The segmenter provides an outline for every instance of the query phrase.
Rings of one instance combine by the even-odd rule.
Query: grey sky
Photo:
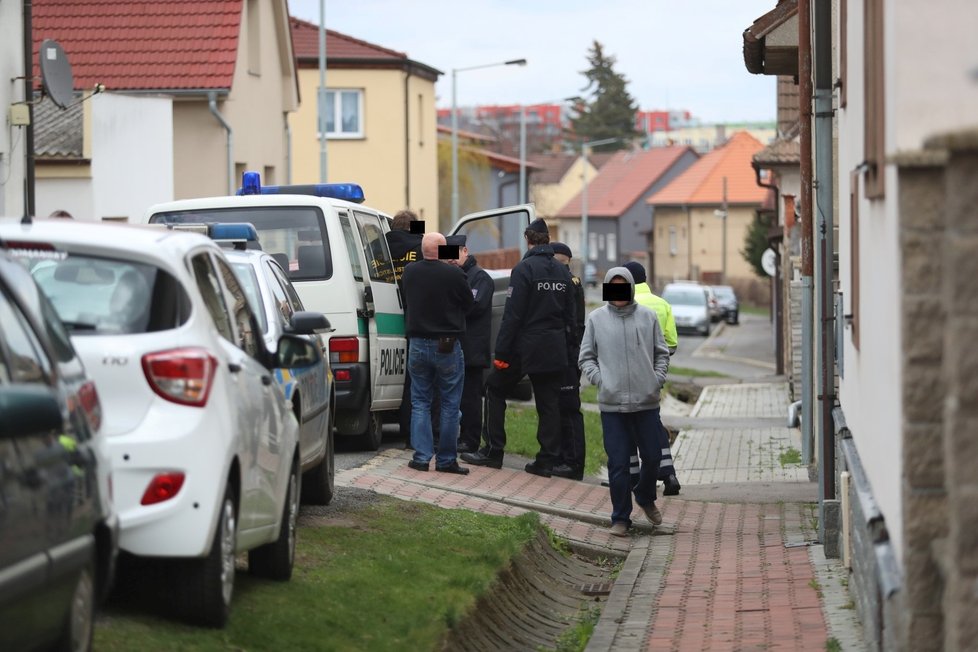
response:
[[[586,55],[594,39],[602,43],[606,52],[617,59],[616,70],[629,80],[629,91],[643,109],[685,109],[706,122],[775,119],[775,78],[748,74],[742,58],[742,33],[755,19],[776,6],[776,0],[555,0],[464,0],[454,3],[437,0],[350,0],[326,3],[326,27],[363,40],[406,53],[412,59],[437,68],[444,73],[437,85],[438,107],[451,106],[451,69],[527,58],[527,67],[496,67],[458,73],[457,96],[459,105],[537,103],[556,101],[580,93],[585,81],[581,72],[588,67]],[[319,24],[319,0],[289,0],[290,13],[300,18]]]

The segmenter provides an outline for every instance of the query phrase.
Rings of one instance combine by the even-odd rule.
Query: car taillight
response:
[[[347,381],[351,380],[351,372],[347,369],[342,370],[337,370],[333,373],[335,373],[335,379],[338,381]]]
[[[204,349],[185,348],[147,354],[142,357],[142,364],[145,375],[152,389],[162,398],[180,404],[197,407],[205,406],[212,386],[217,360]]]
[[[165,473],[159,473],[151,480],[144,493],[141,500],[141,505],[150,505],[166,501],[177,495],[181,488],[184,482],[185,474],[181,472],[167,472]]]
[[[86,416],[93,431],[98,431],[101,425],[102,415],[101,406],[95,384],[91,381],[87,381],[79,388],[78,395],[78,401]]]
[[[334,363],[354,363],[359,361],[359,342],[357,338],[331,338],[329,342],[330,361]]]

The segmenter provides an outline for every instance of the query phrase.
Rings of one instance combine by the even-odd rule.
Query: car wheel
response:
[[[361,448],[372,451],[378,450],[381,444],[383,435],[383,421],[381,413],[376,411],[368,412],[366,429],[357,437]]]
[[[326,448],[323,458],[317,466],[305,473],[302,482],[302,497],[304,503],[316,505],[328,505],[333,498],[335,486],[335,452],[334,429],[334,408],[335,402],[331,397],[329,409],[329,415],[326,427]]]
[[[234,490],[229,483],[220,506],[216,530],[210,551],[204,559],[188,561],[184,567],[185,572],[176,578],[174,589],[177,604],[187,619],[209,627],[222,628],[226,625],[230,610],[235,576],[236,530],[236,507]]]
[[[290,580],[294,563],[297,521],[299,510],[299,461],[295,459],[292,464],[279,534],[276,540],[249,551],[248,559],[249,571],[253,575],[279,581]]]
[[[55,649],[67,652],[85,652],[91,649],[94,627],[94,619],[96,596],[94,574],[94,557],[90,555],[89,560],[80,572],[70,603],[61,638]]]
[[[734,325],[739,325],[739,312],[734,312],[732,317],[732,321],[728,322]]]
[[[701,335],[705,336],[709,336],[711,331],[711,326],[709,322],[707,322],[699,331]]]

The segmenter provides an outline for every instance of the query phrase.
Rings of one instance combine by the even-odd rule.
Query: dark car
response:
[[[728,323],[735,325],[739,323],[739,303],[735,292],[733,288],[729,286],[713,286],[712,288],[717,299],[720,310],[720,317]]]
[[[35,284],[25,268],[0,248],[0,650],[26,650],[55,646],[59,649],[82,650],[90,649],[95,608],[111,584],[118,547],[118,522],[110,502],[108,465],[102,456],[99,430],[101,407],[97,393],[53,308]]]

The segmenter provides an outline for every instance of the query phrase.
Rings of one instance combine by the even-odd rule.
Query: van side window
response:
[[[395,283],[394,269],[387,243],[376,216],[354,211],[355,217],[360,230],[365,258],[367,261],[371,280],[389,283]]]
[[[364,280],[358,250],[349,220],[346,215],[341,215],[339,219],[342,229],[347,250],[349,256],[354,277],[355,280],[360,281]]]
[[[222,295],[222,290],[207,253],[202,253],[193,257],[191,261],[191,267],[199,290],[205,305],[220,335],[229,342],[235,343],[234,335]]]

